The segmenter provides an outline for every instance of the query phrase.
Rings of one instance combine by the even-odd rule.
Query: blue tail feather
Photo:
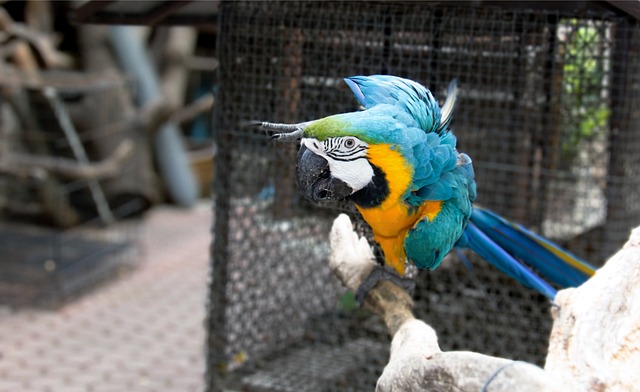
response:
[[[533,268],[549,281],[562,288],[579,286],[595,273],[595,268],[582,260],[544,238],[485,209],[474,207],[468,226],[458,245],[470,248],[501,270],[528,287],[536,289],[551,299],[555,296],[555,290],[528,267]]]
[[[556,290],[545,281],[538,276],[529,268],[514,258],[507,252],[493,241],[470,221],[458,243],[459,246],[468,247],[490,262],[497,268],[529,288],[535,289],[551,299],[555,298]]]

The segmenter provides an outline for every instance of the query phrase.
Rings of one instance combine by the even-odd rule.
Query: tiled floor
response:
[[[148,213],[141,228],[142,263],[136,270],[106,284],[57,310],[13,309],[0,307],[0,392],[27,392],[52,391],[56,392],[95,391],[200,391],[204,390],[205,352],[205,308],[208,274],[208,248],[210,243],[211,209],[210,203],[204,202],[189,210],[165,206],[157,207]]]

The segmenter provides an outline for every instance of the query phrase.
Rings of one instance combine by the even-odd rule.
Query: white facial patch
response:
[[[335,161],[329,161],[330,170],[333,176],[349,185],[353,189],[353,193],[360,190],[366,186],[372,181],[374,173],[372,167],[366,159],[359,159],[351,162]]]
[[[353,193],[360,190],[366,186],[372,181],[374,174],[373,168],[366,157],[368,144],[354,137],[336,137],[327,139],[322,142],[312,138],[303,138],[301,143],[314,153],[324,158],[328,161],[330,171],[332,176],[342,181],[351,187]]]

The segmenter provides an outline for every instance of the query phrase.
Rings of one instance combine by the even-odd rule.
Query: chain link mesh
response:
[[[209,389],[231,386],[260,391],[313,390],[372,390],[388,356],[388,336],[380,321],[353,306],[353,300],[330,275],[327,263],[329,227],[339,211],[347,211],[363,233],[369,233],[351,206],[340,202],[327,209],[309,205],[298,196],[294,179],[296,144],[272,144],[263,133],[241,125],[249,120],[296,123],[358,108],[342,78],[350,75],[391,74],[417,80],[442,98],[448,82],[456,77],[461,90],[453,125],[460,149],[474,158],[480,204],[549,237],[598,266],[625,241],[630,228],[640,222],[639,178],[633,169],[639,162],[638,116],[633,114],[640,96],[640,33],[636,23],[611,13],[535,10],[481,5],[361,2],[223,2],[219,28],[220,94],[216,111],[216,139],[219,146],[216,183],[216,220],[209,316]],[[417,316],[434,325],[443,350],[469,350],[543,364],[551,322],[548,303],[542,296],[515,283],[487,263],[468,254],[474,269],[468,269],[452,253],[436,271],[420,273],[415,294]]]

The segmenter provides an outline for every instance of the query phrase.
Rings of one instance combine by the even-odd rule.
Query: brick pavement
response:
[[[205,308],[208,274],[208,249],[210,241],[211,211],[210,203],[204,202],[189,210],[163,206],[157,207],[148,213],[143,222],[140,234],[142,263],[136,270],[99,287],[57,310],[15,309],[0,306],[0,392],[65,392],[150,391],[177,392],[202,391],[204,387],[205,355]]]

